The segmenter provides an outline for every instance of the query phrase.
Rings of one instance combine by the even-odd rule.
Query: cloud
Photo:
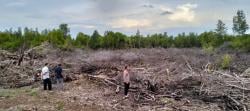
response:
[[[112,28],[138,28],[147,27],[151,26],[151,22],[149,20],[145,19],[131,19],[125,18],[121,18],[119,19],[113,20],[110,24]]]
[[[145,4],[143,5],[142,6],[142,7],[147,8],[147,9],[155,12],[158,13],[160,12],[160,15],[165,15],[172,14],[173,13],[171,8],[161,5],[155,4]]]
[[[174,13],[169,11],[165,11],[160,14],[162,15],[167,15],[172,14]]]
[[[24,16],[30,19],[45,19],[45,17],[44,16],[40,14],[41,15],[37,14],[32,14]]]
[[[196,12],[193,10],[198,6],[195,4],[184,4],[178,5],[175,7],[169,7],[168,5],[160,4],[152,4],[150,5],[142,5],[138,6],[139,8],[135,10],[134,11],[136,15],[130,16],[115,17],[109,20],[108,20],[104,22],[110,23],[106,25],[113,29],[118,29],[123,31],[130,30],[140,29],[145,31],[148,32],[156,32],[160,30],[163,30],[171,28],[193,27],[194,27],[198,26],[200,21],[198,21],[196,17]],[[142,7],[146,7],[145,8],[141,8]],[[152,7],[154,8],[149,8]]]
[[[172,12],[174,10],[169,7],[162,5],[160,5],[156,6],[160,9],[159,10],[164,12],[167,11]]]
[[[154,6],[150,4],[146,5],[144,5],[141,7],[148,8],[154,8]]]
[[[37,27],[40,29],[44,28],[57,27],[58,24],[63,23],[68,23],[75,31],[89,31],[92,33],[93,28],[99,30],[97,31],[114,30],[124,32],[134,32],[137,28],[144,32],[152,32],[152,33],[164,31],[171,29],[178,29],[181,33],[184,28],[196,30],[200,28],[203,29],[209,29],[214,28],[218,19],[222,19],[230,28],[232,23],[232,17],[236,14],[237,9],[241,9],[245,11],[247,16],[249,13],[249,1],[241,0],[234,2],[231,0],[228,2],[224,2],[216,0],[209,1],[203,0],[195,0],[190,3],[185,0],[172,0],[168,1],[164,0],[71,0],[73,1],[65,0],[60,0],[60,4],[57,0],[39,0],[41,1],[33,0],[0,0],[1,7],[0,8],[1,17],[0,18],[1,27],[16,27],[20,26]],[[250,23],[249,19],[247,23]]]
[[[89,29],[93,29],[97,27],[95,25],[83,24],[71,24],[73,25],[69,25],[73,28],[78,28]]]
[[[91,0],[93,4],[94,7],[92,11],[94,11],[96,13],[103,15],[115,14],[126,13],[128,11],[130,11],[134,9],[140,2],[141,1],[129,0]]]
[[[4,5],[7,7],[21,7],[26,5],[28,3],[23,0],[18,0],[16,1],[10,2]]]
[[[195,18],[195,11],[193,9],[197,8],[198,5],[196,4],[188,4],[190,3],[186,4],[180,5],[177,7],[177,9],[173,14],[169,16],[169,20],[174,21],[188,22],[192,22]]]

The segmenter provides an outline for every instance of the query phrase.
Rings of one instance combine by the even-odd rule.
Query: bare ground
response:
[[[1,80],[0,84],[2,88],[0,91],[0,110],[25,110],[52,111],[56,110],[75,111],[88,111],[111,110],[134,110],[143,111],[147,110],[182,111],[228,111],[233,110],[246,111],[250,108],[249,91],[249,72],[242,73],[250,67],[250,53],[220,51],[216,51],[212,53],[207,53],[200,49],[177,49],[173,48],[167,49],[140,49],[118,50],[113,51],[109,50],[89,51],[85,51],[77,49],[71,52],[62,52],[61,50],[54,48],[47,43],[27,51],[21,66],[16,65],[15,62],[18,58],[18,53],[14,54],[3,51],[0,53],[1,65]],[[58,63],[63,63],[64,72],[67,76],[65,80],[70,81],[65,84],[65,91],[57,91],[55,84],[52,92],[42,91],[40,82],[33,82],[33,76],[42,66],[45,62],[49,62],[52,66]],[[118,94],[114,93],[118,85],[122,87],[121,71],[125,65],[129,65],[130,71],[132,75],[132,84],[129,98],[123,99],[123,90],[121,87]],[[228,69],[221,69],[220,64],[224,54],[228,54],[232,57],[232,61]],[[29,58],[28,53],[32,53],[33,56]]]
[[[74,111],[103,111],[108,110],[106,111],[115,110],[136,110],[140,111],[149,110],[165,110],[169,111],[180,110],[189,110],[210,111],[211,109],[216,110],[221,110],[217,104],[209,103],[205,103],[201,101],[197,100],[193,100],[185,99],[176,101],[175,99],[167,97],[162,97],[160,101],[157,101],[162,104],[155,105],[148,103],[134,103],[135,101],[133,100],[136,93],[131,92],[128,99],[123,99],[123,95],[122,92],[115,94],[115,88],[111,88],[99,83],[94,83],[89,79],[84,77],[80,77],[80,79],[70,83],[66,83],[65,86],[66,89],[63,91],[56,90],[56,89],[51,92],[42,90],[42,87],[30,88],[32,87],[25,87],[17,89],[7,89],[1,90],[1,93],[7,92],[10,93],[14,93],[4,96],[2,96],[0,100],[0,110],[15,111],[23,110],[28,111],[32,111],[36,110],[41,111],[53,111],[57,110]]]

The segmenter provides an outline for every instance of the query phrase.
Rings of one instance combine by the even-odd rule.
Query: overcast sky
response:
[[[216,26],[218,19],[220,19],[225,23],[228,28],[228,32],[232,34],[232,19],[238,9],[245,11],[248,23],[250,24],[250,0],[0,0],[0,31],[11,28],[15,29],[18,27],[24,27],[37,28],[41,30],[46,28],[50,29],[57,28],[60,23],[68,23],[71,30],[71,33],[74,37],[79,31],[88,34],[92,34],[93,30],[97,29],[102,34],[104,31],[109,30],[122,32],[126,34],[135,34],[138,28],[142,34],[151,34],[155,33],[168,32],[168,34],[173,35],[183,32],[194,32],[198,33],[213,30]]]

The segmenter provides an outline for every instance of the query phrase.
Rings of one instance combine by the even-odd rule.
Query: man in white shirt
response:
[[[46,91],[48,86],[48,90],[53,90],[52,89],[52,84],[50,78],[49,72],[48,63],[45,63],[45,66],[42,68],[41,77],[43,81],[44,87],[44,91],[45,89]]]

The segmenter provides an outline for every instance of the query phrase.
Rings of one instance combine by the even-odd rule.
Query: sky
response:
[[[228,33],[232,33],[232,19],[236,14],[237,10],[243,10],[246,15],[247,21],[250,25],[250,0],[0,0],[0,30],[3,31],[11,28],[16,29],[20,27],[38,28],[40,30],[57,28],[61,23],[65,23],[69,25],[71,34],[74,38],[79,31],[88,34],[92,34],[94,30],[98,30],[102,34],[106,31],[118,31],[130,35],[135,34],[137,30],[140,30],[141,34],[145,35],[150,34],[167,32],[170,35],[175,35],[179,33],[186,32],[186,33],[191,32],[200,33],[206,31],[215,30],[218,19],[222,20],[227,25]]]

